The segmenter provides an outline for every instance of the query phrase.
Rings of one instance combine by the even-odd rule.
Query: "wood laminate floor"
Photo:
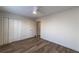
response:
[[[34,38],[30,38],[30,39],[23,40],[11,43],[6,45],[0,46],[0,53],[75,53],[78,52],[71,49],[67,48],[66,48],[57,44],[46,41],[46,40]]]

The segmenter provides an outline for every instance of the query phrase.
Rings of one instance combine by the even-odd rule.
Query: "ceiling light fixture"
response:
[[[37,12],[35,11],[33,11],[33,14],[37,14]]]
[[[39,9],[35,6],[34,5],[33,14],[36,15],[37,13],[37,9]]]

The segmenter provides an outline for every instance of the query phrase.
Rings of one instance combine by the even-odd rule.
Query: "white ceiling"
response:
[[[33,12],[34,6],[1,6],[0,9],[0,11],[7,12],[19,15],[25,16],[31,18],[37,18],[41,17],[52,14],[63,11],[74,7],[70,6],[38,6],[38,10],[37,15],[34,15]]]

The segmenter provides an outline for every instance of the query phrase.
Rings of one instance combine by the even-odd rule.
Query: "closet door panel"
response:
[[[3,39],[2,32],[3,34],[2,29],[2,18],[0,16],[0,45],[3,45]]]
[[[11,42],[21,40],[21,21],[18,19],[9,19],[9,42]]]
[[[15,41],[19,40],[19,34],[20,36],[19,31],[19,20],[18,19],[14,19],[14,41]]]
[[[8,18],[3,18],[3,38],[4,44],[10,43],[9,42],[9,22]]]
[[[9,43],[14,41],[14,19],[10,19],[9,17]]]
[[[27,37],[27,32],[29,32],[26,24],[28,24],[28,20],[27,23],[25,19],[22,20],[22,24],[21,35],[21,39],[26,39]]]
[[[17,30],[18,36],[18,40],[22,40],[21,36],[22,24],[22,20],[20,18],[17,23],[18,23],[17,27],[18,25]]]

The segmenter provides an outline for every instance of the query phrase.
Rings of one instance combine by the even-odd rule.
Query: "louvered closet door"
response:
[[[21,39],[21,24],[20,19],[14,19],[14,40],[17,41]]]

